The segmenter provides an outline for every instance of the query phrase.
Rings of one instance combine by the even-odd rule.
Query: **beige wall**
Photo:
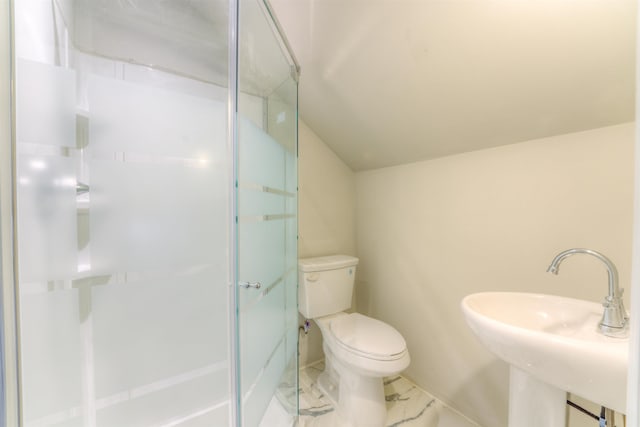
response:
[[[337,254],[356,255],[355,226],[355,175],[320,139],[304,122],[299,121],[299,246],[298,250],[300,258]],[[320,332],[314,324],[308,336],[301,336],[300,345],[300,364],[303,366],[323,358]]]
[[[578,256],[566,261],[558,277],[545,273],[547,265],[559,251],[573,247],[586,247],[601,251],[612,259],[619,269],[621,286],[628,288],[630,277],[633,188],[633,124],[624,125],[554,137],[428,161],[356,174],[356,216],[359,283],[356,290],[358,311],[383,320],[397,328],[406,339],[413,361],[405,374],[419,385],[486,427],[506,427],[508,374],[506,364],[496,359],[478,343],[464,322],[459,306],[462,296],[478,291],[503,290],[548,293],[600,301],[607,291],[607,271],[596,259]],[[306,214],[301,208],[301,223]]]

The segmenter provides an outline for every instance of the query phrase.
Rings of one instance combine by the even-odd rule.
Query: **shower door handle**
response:
[[[246,289],[252,288],[256,289],[260,289],[262,285],[261,284],[260,282],[245,282],[242,281],[238,282],[238,286],[239,286]]]

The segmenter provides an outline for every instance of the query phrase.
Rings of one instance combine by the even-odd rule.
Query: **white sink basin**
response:
[[[496,292],[486,292],[469,295],[463,299],[462,306],[467,322],[483,344],[498,357],[543,382],[562,390],[570,392],[619,412],[626,413],[626,385],[628,354],[628,339],[606,337],[596,330],[603,311],[602,305],[592,302],[550,295],[522,293]]]

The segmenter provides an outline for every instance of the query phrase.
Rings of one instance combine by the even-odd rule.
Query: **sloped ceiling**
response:
[[[634,117],[635,39],[636,0],[270,0],[302,67],[300,86],[300,116],[354,171],[366,170],[632,121]]]

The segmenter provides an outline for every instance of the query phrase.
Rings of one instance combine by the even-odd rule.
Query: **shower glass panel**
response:
[[[266,419],[276,414],[294,416],[297,412],[297,332],[297,88],[296,73],[283,47],[274,36],[276,30],[270,19],[268,7],[260,0],[241,0],[240,5],[239,24],[238,172],[238,279],[247,284],[238,288],[239,359],[240,367],[241,417],[245,426],[269,425]]]
[[[228,318],[230,174],[232,157],[227,140],[227,1],[179,2],[88,0],[65,1],[23,0],[15,2],[17,241],[22,420],[24,426],[125,426],[230,425]]]
[[[147,426],[276,426],[293,421],[297,412],[297,67],[265,0],[19,0],[0,2],[0,20],[11,23],[11,31],[0,31],[1,65],[11,63],[16,73],[0,73],[1,93],[10,93],[15,113],[0,107],[0,123],[14,122],[0,139],[0,272],[2,328],[0,332],[0,426],[130,427]],[[259,289],[237,286],[242,281],[262,283]]]

